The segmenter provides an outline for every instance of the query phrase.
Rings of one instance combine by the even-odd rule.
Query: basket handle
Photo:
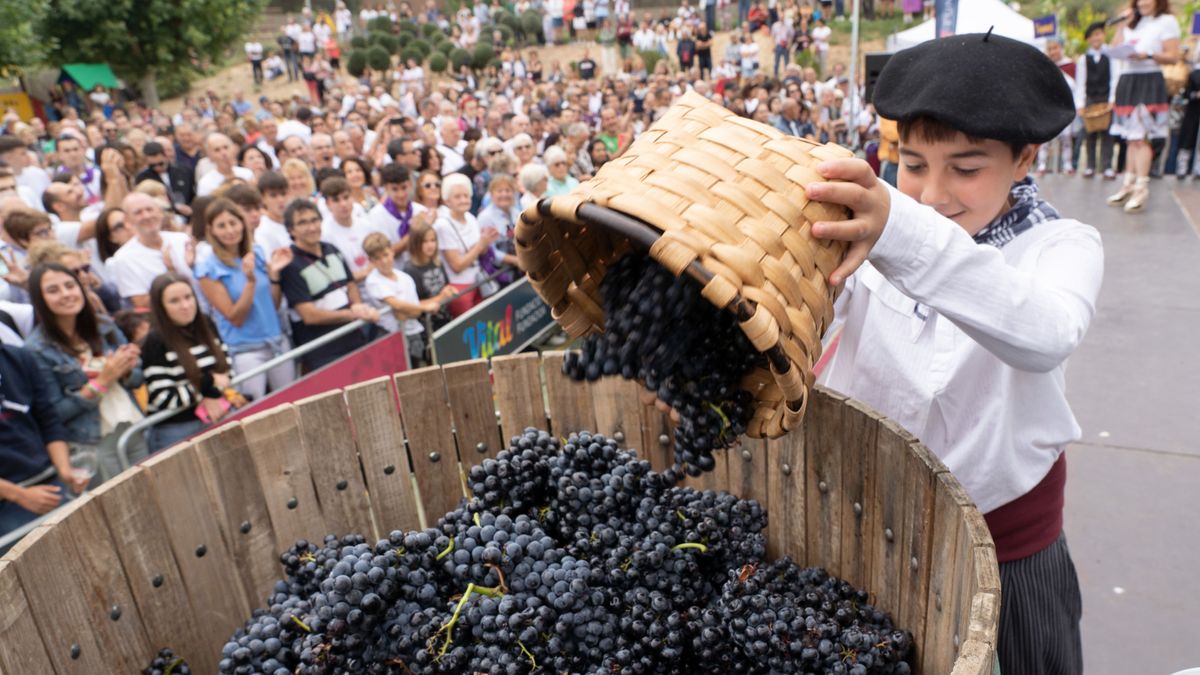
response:
[[[661,235],[657,230],[641,220],[617,211],[584,201],[577,208],[576,217],[583,221],[593,223],[622,235],[644,251],[649,251]],[[764,351],[773,369],[781,375],[788,373],[793,366],[781,346],[777,344]],[[754,312],[748,301],[738,292],[729,307],[739,322],[749,321]],[[702,286],[707,285],[715,276],[697,260],[693,260],[684,271]],[[537,202],[537,210],[545,219],[554,217],[551,208],[552,198],[543,198]],[[789,408],[800,411],[804,401],[788,401]]]

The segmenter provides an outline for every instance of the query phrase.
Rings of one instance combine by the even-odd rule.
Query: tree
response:
[[[257,23],[266,0],[45,0],[46,10],[37,33],[49,43],[48,59],[53,63],[94,62],[108,63],[119,76],[139,82],[148,105],[158,105],[156,77],[184,77],[201,72],[215,62]]]
[[[0,76],[6,77],[19,75],[23,68],[36,64],[43,57],[46,44],[33,32],[45,9],[43,3],[24,0],[0,0]]]

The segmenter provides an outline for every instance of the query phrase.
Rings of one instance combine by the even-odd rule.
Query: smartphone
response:
[[[0,256],[0,276],[6,275],[9,273],[10,269],[6,262]]]

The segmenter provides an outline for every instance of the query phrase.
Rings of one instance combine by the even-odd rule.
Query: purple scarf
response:
[[[383,205],[386,211],[400,222],[398,229],[398,234],[399,238],[405,237],[409,233],[411,219],[413,215],[413,208],[411,200],[407,205],[406,210],[402,213],[392,199],[389,197],[384,200]]]

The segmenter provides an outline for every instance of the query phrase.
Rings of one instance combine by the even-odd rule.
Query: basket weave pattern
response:
[[[1086,133],[1092,133],[1108,130],[1112,122],[1113,105],[1106,102],[1101,102],[1088,105],[1084,108],[1081,116],[1083,120]]]
[[[771,366],[754,371],[742,385],[755,397],[755,410],[747,433],[753,437],[777,437],[800,425],[814,379],[811,368],[821,353],[820,337],[832,319],[835,292],[825,281],[845,255],[845,243],[814,239],[810,232],[813,221],[845,219],[845,208],[808,200],[804,189],[808,183],[823,180],[814,168],[821,161],[852,156],[850,152],[833,144],[821,145],[786,135],[769,126],[743,118],[694,93],[688,93],[619,157],[605,164],[593,178],[566,194],[524,211],[516,230],[516,251],[534,286],[549,305],[555,318],[573,338],[604,330],[599,285],[607,268],[633,247],[628,238],[578,214],[586,202],[638,219],[661,233],[648,253],[678,277],[698,262],[709,275],[701,294],[719,308],[741,307],[740,326],[756,349],[769,355]]]

